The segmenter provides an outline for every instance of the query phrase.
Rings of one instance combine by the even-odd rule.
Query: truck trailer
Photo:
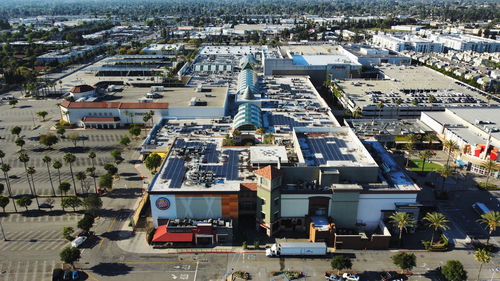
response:
[[[266,256],[271,257],[276,256],[323,256],[327,254],[327,247],[326,243],[322,242],[284,242],[280,243],[272,244],[271,248],[266,249]]]

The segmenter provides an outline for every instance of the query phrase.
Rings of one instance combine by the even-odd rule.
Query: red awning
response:
[[[167,231],[166,226],[160,226],[156,231],[154,236],[152,242],[192,242],[193,240],[193,234],[190,232],[186,233],[168,232]]]

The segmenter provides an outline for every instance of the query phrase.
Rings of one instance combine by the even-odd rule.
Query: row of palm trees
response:
[[[449,221],[444,214],[437,212],[429,212],[422,218],[426,223],[433,231],[431,242],[431,246],[434,241],[434,234],[439,230],[445,230],[449,229],[448,225]],[[398,228],[399,232],[399,241],[401,242],[402,235],[403,231],[407,231],[409,228],[414,227],[416,222],[412,214],[407,212],[396,212],[389,217],[390,220],[393,225]],[[500,212],[496,211],[492,211],[482,214],[481,217],[477,221],[480,223],[485,225],[488,231],[488,238],[486,242],[488,246],[491,235],[500,225]]]
[[[63,162],[69,166],[75,195],[78,195],[75,178],[81,182],[82,194],[85,193],[84,186],[85,179],[87,178],[87,174],[93,178],[95,192],[97,193],[96,171],[94,159],[96,158],[95,152],[91,151],[88,154],[88,158],[91,159],[92,166],[87,168],[85,172],[83,171],[78,172],[75,177],[73,170],[73,164],[76,160],[76,156],[71,153],[66,153],[63,157]],[[61,180],[61,169],[63,165],[61,161],[57,160],[53,161],[51,157],[46,155],[41,159],[46,165],[53,196],[56,196],[50,165],[52,162],[52,168],[57,170],[59,186],[58,187],[61,192],[61,196],[68,191],[67,184]],[[26,153],[21,151],[18,156],[18,160],[23,163],[30,192],[39,207],[38,196],[36,189],[35,182],[33,176],[37,171],[34,166],[27,166],[30,159],[29,155]],[[12,186],[9,179],[9,172],[11,169],[10,165],[4,162],[5,153],[0,150],[0,169],[3,172],[9,196],[12,200],[16,213],[17,210],[12,191]]]

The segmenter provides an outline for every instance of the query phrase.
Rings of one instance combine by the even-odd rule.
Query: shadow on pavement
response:
[[[130,238],[133,234],[133,232],[128,230],[114,230],[116,231],[112,231],[104,233],[101,236],[106,238],[112,241],[117,241],[124,240]]]
[[[107,197],[112,198],[135,198],[140,197],[135,194],[137,193],[142,193],[142,189],[140,188],[117,188],[113,190]]]
[[[90,270],[100,275],[105,276],[110,276],[127,275],[132,269],[133,268],[125,264],[119,263],[100,263],[90,268]]]

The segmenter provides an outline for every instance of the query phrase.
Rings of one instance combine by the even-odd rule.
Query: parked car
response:
[[[46,203],[41,203],[39,206],[39,208],[44,209],[52,209],[53,207],[53,205]]]
[[[79,280],[79,275],[77,270],[74,270],[72,273],[72,280]]]
[[[405,275],[397,273],[398,272],[382,272],[380,276],[383,281],[401,281],[405,280]]]
[[[333,273],[325,273],[325,279],[329,281],[343,281],[345,280],[341,277]]]
[[[71,246],[76,248],[83,244],[87,239],[87,237],[85,236],[80,236],[76,238],[71,242]]]
[[[77,235],[77,237],[87,237],[87,238],[93,235],[93,232],[89,231],[81,230]]]
[[[59,268],[57,268],[53,270],[52,277],[52,281],[61,281],[63,278],[64,272],[65,271]]]
[[[359,276],[353,273],[345,273],[342,275],[342,279],[343,278],[348,281],[358,281],[360,280]]]
[[[67,281],[71,281],[72,279],[72,272],[69,270],[65,270],[63,275],[63,279],[61,280]]]

